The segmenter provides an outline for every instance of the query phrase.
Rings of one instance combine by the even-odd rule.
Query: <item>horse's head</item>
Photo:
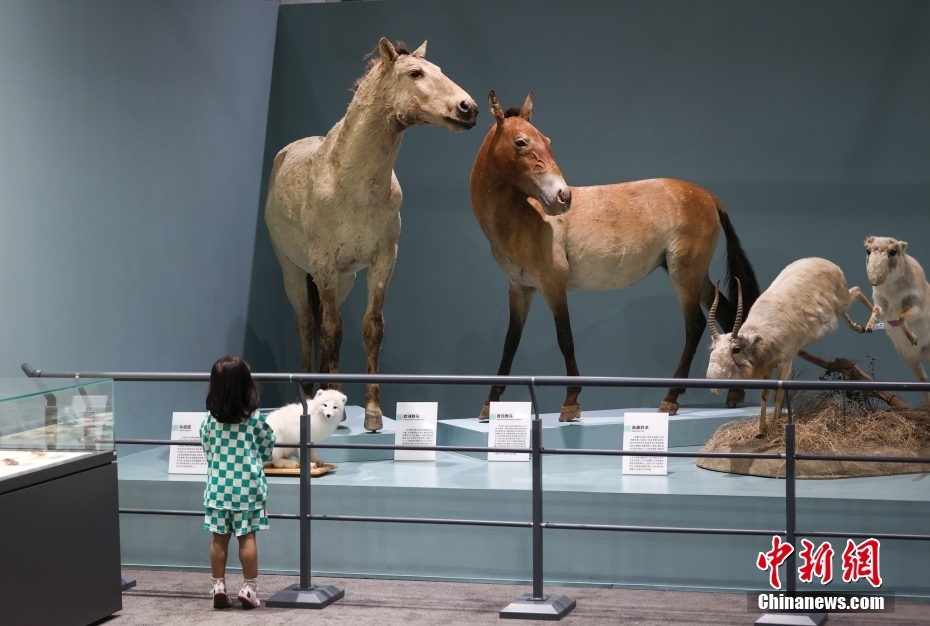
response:
[[[485,141],[488,146],[487,157],[506,182],[538,201],[548,215],[561,215],[570,209],[571,193],[551,152],[551,142],[530,123],[532,108],[531,94],[528,95],[521,109],[511,108],[504,113],[495,94],[492,90],[489,94],[489,105],[496,122]]]
[[[443,74],[440,68],[425,59],[426,41],[412,53],[400,46],[396,48],[385,38],[381,38],[379,45],[382,62],[381,85],[386,88],[381,92],[391,100],[390,104],[396,118],[403,126],[431,124],[447,128],[454,131],[465,131],[475,126],[478,112],[477,104],[467,93]]]

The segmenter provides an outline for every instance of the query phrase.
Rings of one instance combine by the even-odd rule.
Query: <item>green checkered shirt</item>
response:
[[[200,436],[208,467],[203,506],[214,509],[250,510],[263,508],[268,492],[266,479],[263,469],[263,462],[270,460],[275,442],[275,435],[262,413],[255,412],[248,420],[240,424],[220,423],[208,412],[201,425]]]

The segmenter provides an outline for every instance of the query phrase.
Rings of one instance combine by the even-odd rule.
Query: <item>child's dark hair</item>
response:
[[[238,356],[228,355],[218,360],[213,366],[210,377],[210,386],[206,401],[206,408],[218,422],[237,424],[246,421],[257,408],[259,396],[258,390],[251,376],[249,365]]]

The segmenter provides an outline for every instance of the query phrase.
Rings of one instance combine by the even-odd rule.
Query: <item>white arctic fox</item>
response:
[[[319,443],[328,438],[344,419],[347,397],[339,391],[331,389],[319,389],[313,399],[308,399],[307,408],[310,419],[310,440],[315,443]],[[276,410],[267,416],[267,422],[274,432],[278,442],[295,443],[299,441],[300,417],[303,406],[299,403],[293,403]],[[278,468],[294,468],[299,466],[299,448],[280,447],[276,445],[270,462],[264,463]],[[311,468],[322,465],[322,461],[316,456],[315,449],[310,448]]]

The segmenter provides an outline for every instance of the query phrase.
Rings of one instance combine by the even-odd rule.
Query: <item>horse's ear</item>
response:
[[[394,47],[387,38],[382,37],[379,43],[380,52],[382,57],[392,63],[394,62],[398,55]]]
[[[904,241],[900,241],[898,242],[899,248],[901,253],[904,254],[908,243]]]
[[[528,122],[531,120],[532,108],[532,102],[531,97],[533,92],[531,91],[527,96],[520,113],[520,117]]]
[[[425,58],[426,50],[427,46],[427,42],[428,41],[424,40],[420,47],[419,47],[411,54],[421,58]]]
[[[504,120],[504,115],[497,98],[495,92],[491,90],[488,97],[488,101],[491,112],[494,117],[499,120]]]

